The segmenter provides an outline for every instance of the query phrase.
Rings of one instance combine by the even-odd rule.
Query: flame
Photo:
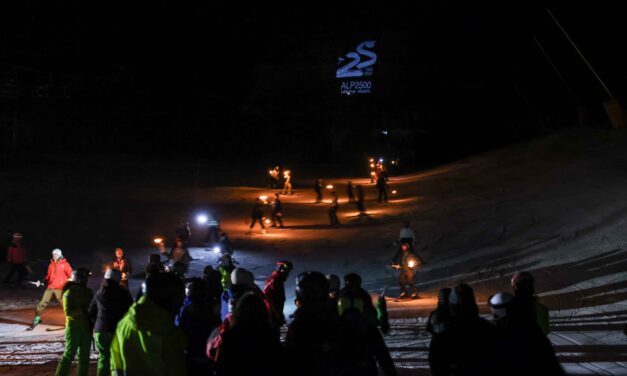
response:
[[[415,261],[411,260],[408,262],[408,266],[411,268],[413,268],[415,265]]]
[[[264,222],[266,224],[270,224],[271,221],[269,219],[265,219]]]
[[[375,172],[373,171],[370,173],[373,177],[375,174]]]
[[[155,244],[159,244],[163,243],[163,238],[158,238],[160,237],[156,238],[153,240]]]
[[[329,189],[333,189],[334,186],[332,185],[327,185],[326,188]]]
[[[392,194],[396,194],[397,192],[398,191],[394,190],[393,189]]]

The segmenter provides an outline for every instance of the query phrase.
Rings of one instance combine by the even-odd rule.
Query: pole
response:
[[[534,36],[533,38],[536,44],[548,62],[551,66],[558,77],[558,78],[562,83],[573,100],[577,105],[581,105],[579,101],[559,70],[550,57],[538,39]]]
[[[584,56],[570,37],[550,10],[547,7],[546,10],[550,16],[573,47],[588,67],[592,72],[603,87],[612,100],[614,97],[612,93],[599,76],[592,66]]]

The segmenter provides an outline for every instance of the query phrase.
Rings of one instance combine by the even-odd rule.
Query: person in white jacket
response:
[[[401,228],[399,236],[399,241],[402,245],[404,243],[409,244],[413,247],[415,247],[415,235],[413,231],[410,227],[410,222],[408,221],[404,221],[404,225],[403,228]]]

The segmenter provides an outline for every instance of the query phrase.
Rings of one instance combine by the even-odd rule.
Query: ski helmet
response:
[[[87,284],[88,280],[91,275],[91,272],[87,269],[82,267],[72,271],[70,278],[70,282],[71,281],[84,286]]]
[[[208,289],[206,281],[200,278],[195,277],[190,280],[186,285],[185,289],[185,293],[188,298],[193,301],[195,300],[202,301],[206,299],[208,293]]]
[[[184,298],[185,289],[182,279],[178,276],[172,273],[155,273],[149,275],[144,284],[143,289],[145,296],[156,304],[170,313],[174,314],[179,310]]]
[[[350,273],[344,276],[344,282],[346,287],[361,287],[362,280],[360,276],[356,273]]]
[[[488,303],[492,310],[493,317],[498,320],[503,318],[507,316],[507,307],[511,301],[513,297],[513,295],[509,293],[505,292],[499,292],[489,298]]]
[[[297,278],[296,289],[296,294],[298,299],[301,303],[306,301],[323,300],[328,297],[329,289],[329,283],[326,278],[322,273],[315,271],[302,272]]]
[[[277,262],[277,271],[280,272],[288,274],[293,269],[293,265],[292,262],[286,260],[282,260]]]

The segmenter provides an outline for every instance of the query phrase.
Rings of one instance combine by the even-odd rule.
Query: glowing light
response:
[[[271,175],[273,175],[273,170],[269,170],[268,173]]]
[[[374,168],[375,166],[374,162],[373,164],[372,162],[370,165],[371,168]]]
[[[155,244],[159,244],[163,243],[163,238],[154,238],[154,240],[153,240]]]
[[[259,196],[259,200],[260,199],[264,201],[268,200],[267,199],[267,196],[265,195],[261,195],[263,196]]]
[[[415,261],[411,260],[408,262],[408,266],[411,268],[413,268],[415,265]]]
[[[375,174],[375,172],[373,171],[370,173],[373,177]]]
[[[208,219],[207,215],[201,214],[196,217],[197,223],[202,224],[206,224],[208,220]]]
[[[380,158],[379,161],[381,163],[383,163],[384,159],[383,161],[383,158]]]
[[[216,253],[220,253],[220,247],[218,246],[214,246],[213,248],[213,252]]]
[[[374,162],[374,160],[375,159],[371,158],[370,157],[369,162]]]
[[[264,222],[266,224],[270,224],[271,221],[269,219],[265,219]]]
[[[335,187],[332,185],[327,185],[326,188],[328,189],[332,189]]]
[[[392,190],[392,194],[397,194],[397,191],[396,190]]]

